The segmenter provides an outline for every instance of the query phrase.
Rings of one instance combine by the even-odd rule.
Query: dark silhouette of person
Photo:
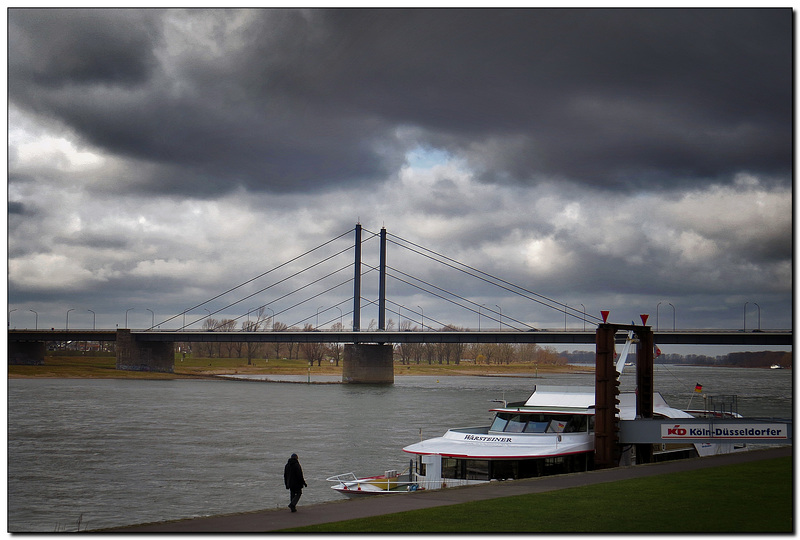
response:
[[[302,468],[299,463],[297,454],[293,453],[284,468],[284,481],[286,489],[290,489],[290,502],[288,506],[292,512],[296,512],[296,506],[302,494],[302,487],[308,487],[304,479]]]

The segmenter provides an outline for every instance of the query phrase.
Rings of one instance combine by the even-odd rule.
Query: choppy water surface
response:
[[[300,505],[339,499],[324,478],[338,473],[375,474],[408,466],[409,457],[400,448],[421,439],[440,435],[449,427],[488,425],[492,399],[524,400],[535,385],[594,385],[594,375],[578,373],[532,377],[457,377],[397,376],[393,386],[183,380],[169,381],[33,379],[8,380],[8,529],[12,532],[47,532],[96,528],[286,506],[289,497],[282,480],[283,467],[290,453],[298,452],[309,487],[304,492]],[[697,382],[710,394],[738,394],[740,413],[746,416],[792,417],[792,370],[656,366],[656,387],[675,407],[700,406],[702,400],[691,392]],[[622,390],[632,390],[635,379],[634,370],[622,375]],[[306,382],[306,375],[286,379]]]

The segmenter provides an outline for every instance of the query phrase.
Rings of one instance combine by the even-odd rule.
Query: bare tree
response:
[[[242,358],[242,342],[230,342],[225,344],[225,357],[233,357]],[[237,323],[235,319],[223,319],[213,331],[228,332],[232,332],[236,331]],[[223,343],[217,343],[217,353],[221,358],[223,355]]]
[[[497,355],[497,363],[501,363],[510,364],[515,355],[515,350],[513,345],[508,343],[502,343],[496,345]]]
[[[213,342],[201,342],[196,344],[196,349],[198,356],[202,357],[213,358],[214,354]],[[202,329],[205,331],[213,331],[219,323],[218,319],[208,318],[203,322]]]
[[[288,326],[284,323],[280,322],[273,322],[272,331],[278,332],[282,332],[287,330]],[[280,352],[282,347],[284,344],[276,341],[274,344],[275,350],[275,355],[276,359],[281,358]]]
[[[269,318],[265,312],[265,308],[261,306],[256,313],[255,321],[248,319],[242,326],[242,331],[257,332],[267,325]],[[264,347],[261,343],[252,342],[248,341],[243,344],[247,359],[247,364],[252,365],[253,358],[261,355],[263,351]]]
[[[321,365],[321,361],[324,357],[325,353],[325,348],[324,344],[315,342],[304,342],[301,346],[304,354],[310,365],[313,365],[316,360],[318,365]],[[303,331],[308,332],[314,331],[314,327],[310,324],[305,324]]]
[[[335,362],[335,364],[338,368],[343,352],[343,345],[337,342],[329,344],[328,349],[328,353],[332,358]],[[343,325],[340,321],[332,325],[331,330],[334,332],[339,332],[343,331]]]

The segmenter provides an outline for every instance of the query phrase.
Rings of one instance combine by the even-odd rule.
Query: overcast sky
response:
[[[38,328],[85,328],[146,327],[174,316],[362,224],[365,239],[381,229],[593,316],[610,309],[612,322],[628,323],[645,312],[659,329],[756,328],[792,327],[793,12],[789,9],[714,10],[154,10],[9,9],[8,16],[8,294],[11,328]],[[387,258],[395,277],[408,273],[473,302],[480,315],[390,278],[386,288],[392,320],[488,328],[523,324],[563,330],[564,313],[491,286],[390,243]],[[286,324],[350,322],[352,281],[316,298],[317,293],[352,278],[353,249],[283,283],[276,282],[352,244],[353,233],[192,312],[186,319],[240,317],[265,303]],[[362,329],[375,317],[375,272],[364,277]],[[378,241],[364,243],[364,261],[377,264]],[[584,322],[569,316],[567,327],[582,330]],[[176,328],[184,322],[179,316],[161,327]],[[306,288],[280,301],[282,295],[308,284]]]

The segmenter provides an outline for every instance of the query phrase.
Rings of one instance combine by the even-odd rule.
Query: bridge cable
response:
[[[446,290],[426,281],[396,269],[387,265],[387,268],[399,273],[409,278],[420,282],[428,286],[453,296],[463,301],[478,307],[478,310],[453,302],[457,305],[478,314],[500,323],[502,325],[504,319],[513,321],[522,325],[530,329],[536,329],[535,327],[508,315],[503,316],[502,313],[477,303],[450,291]],[[484,308],[484,311],[488,311],[502,318],[496,319],[484,313],[481,313],[480,308]],[[421,290],[426,290],[413,284],[399,278],[396,276],[392,275],[390,276],[412,286],[419,288]],[[517,330],[521,330],[508,323],[508,326]]]
[[[560,311],[572,310],[578,314],[568,313],[572,317],[581,320],[586,320],[585,317],[592,318],[599,322],[600,318],[590,314],[585,314],[573,307],[530,290],[451,258],[444,255],[392,234],[387,233],[392,237],[435,255],[472,271],[473,272],[469,272],[452,264],[435,259],[433,256],[411,248],[396,241],[389,239],[393,244],[428,258],[438,263],[449,267],[503,289],[523,297],[541,304],[548,308]],[[529,294],[542,298],[560,307],[553,306],[535,298],[533,298],[514,290],[489,280],[481,276],[485,276],[496,281],[523,291]]]
[[[174,316],[162,321],[158,325],[154,325],[146,330],[151,330],[157,326],[161,325],[202,306],[235,290],[260,278],[299,259],[351,233],[352,229],[345,232],[285,262],[267,271],[221,293]],[[179,329],[184,329],[187,325],[185,325]]]
[[[337,256],[351,248],[341,251],[306,268],[277,282],[235,302],[217,310],[209,315],[210,316],[239,303],[276,285],[294,277],[299,274],[304,272]],[[305,285],[287,293],[282,296],[277,298],[272,301],[257,307],[256,309],[267,306],[272,303],[283,299],[310,286],[323,280],[344,270],[352,267],[351,263],[339,268],[339,269],[306,284]],[[203,320],[204,316],[186,325],[189,326]],[[245,314],[230,320],[235,321],[246,316],[248,314]],[[286,311],[299,304],[296,305],[279,312],[275,313],[275,316]],[[224,323],[220,323],[210,331],[214,331]],[[342,285],[353,279],[349,279],[336,286],[337,287]],[[305,301],[312,299],[310,298]]]
[[[444,296],[436,293],[392,275],[391,277],[418,289],[422,291],[451,303],[469,311],[476,313],[496,322],[500,322],[500,320],[494,318],[470,307],[462,304]],[[473,304],[475,303],[447,291],[443,291]],[[497,311],[487,309],[487,311],[497,314]],[[517,330],[521,330],[519,329],[509,324],[509,326]],[[530,327],[531,329],[535,329],[534,327]],[[453,326],[451,325],[443,325],[446,326]],[[438,287],[432,286],[438,289]],[[428,324],[429,329],[431,328]]]

